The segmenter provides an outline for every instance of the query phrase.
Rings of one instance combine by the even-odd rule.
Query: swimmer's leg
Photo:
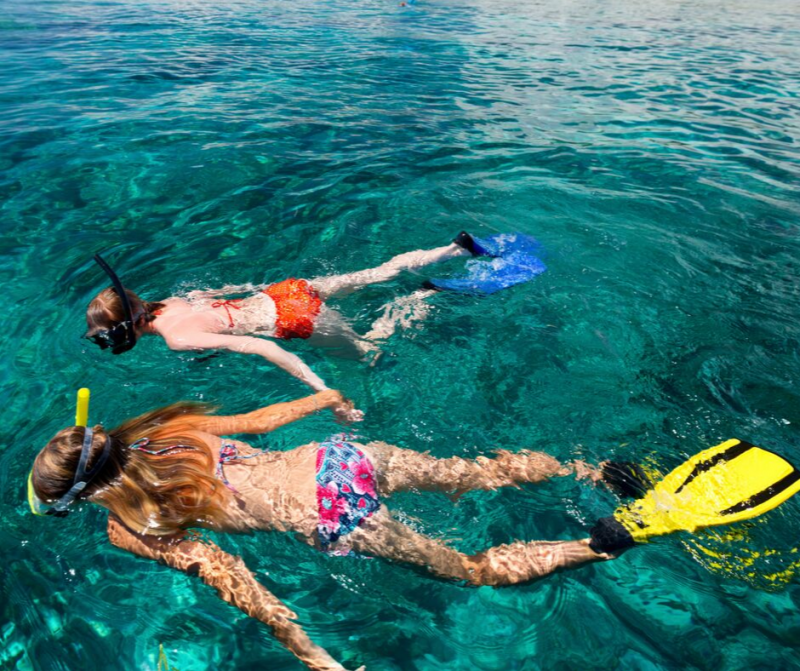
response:
[[[426,303],[426,299],[439,292],[431,289],[420,289],[408,295],[400,297],[385,305],[382,315],[373,323],[370,331],[366,333],[364,337],[369,340],[384,340],[390,337],[396,330],[398,326],[406,329],[411,327],[414,323],[422,321],[427,317],[431,307]]]
[[[504,450],[497,450],[495,458],[479,457],[473,460],[456,457],[440,459],[427,454],[394,446],[381,442],[371,442],[365,446],[375,466],[380,491],[387,495],[397,491],[405,491],[411,489],[462,493],[472,490],[492,490],[500,487],[542,482],[552,477],[574,474],[576,478],[597,481],[601,476],[600,471],[581,461],[563,464],[553,457],[544,453],[525,450],[514,453]]]
[[[348,359],[360,359],[379,351],[379,347],[375,344],[362,337],[352,328],[344,317],[337,311],[323,305],[314,323],[314,330],[307,342],[313,346],[326,349],[333,355]]]
[[[520,542],[499,546],[471,555],[461,553],[440,541],[419,533],[392,517],[384,505],[376,514],[366,520],[347,537],[348,546],[357,552],[424,567],[438,577],[466,581],[474,585],[511,585],[543,578],[558,570],[575,568],[587,563],[612,559],[611,555],[595,553],[589,546],[589,540],[549,542]]]
[[[397,256],[377,267],[348,274],[330,276],[313,279],[309,282],[319,294],[324,301],[333,296],[341,296],[367,285],[383,282],[393,279],[403,271],[416,269],[454,258],[471,256],[470,251],[455,243],[449,245],[429,250],[411,251]]]

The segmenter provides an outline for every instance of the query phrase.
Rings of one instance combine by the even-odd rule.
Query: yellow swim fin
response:
[[[707,527],[729,524],[758,516],[778,506],[800,490],[800,472],[781,456],[738,439],[732,439],[696,455],[672,471],[641,498],[616,510],[613,517],[601,519],[592,530],[591,547],[598,552],[614,552],[646,541],[651,537],[682,531],[692,532]]]

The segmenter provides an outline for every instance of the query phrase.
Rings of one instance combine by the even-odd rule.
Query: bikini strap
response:
[[[258,453],[249,455],[240,455],[234,442],[230,441],[225,441],[224,438],[221,442],[220,456],[216,468],[216,475],[232,492],[238,493],[225,476],[223,466],[228,463],[234,461],[254,458],[259,456],[267,450],[262,450]]]
[[[258,456],[266,450],[250,455],[240,455],[234,442],[222,440],[221,444],[220,455],[216,467],[216,475],[233,493],[238,493],[236,489],[230,484],[224,473],[224,464],[234,461],[253,458]],[[151,450],[146,448],[151,442],[148,436],[137,440],[129,445],[128,449],[139,451],[155,456],[159,456],[174,450],[194,450],[197,449],[189,445],[177,444],[168,446],[158,450]]]
[[[144,452],[151,455],[158,456],[170,451],[179,449],[184,451],[189,450],[195,450],[194,446],[179,444],[171,445],[158,450],[150,450],[145,447],[150,444],[150,439],[147,437],[143,437],[135,441],[128,446],[128,449]]]
[[[238,310],[242,307],[239,303],[243,300],[241,299],[227,299],[213,302],[211,305],[212,308],[217,308],[221,307],[224,308],[227,314],[229,322],[229,328],[233,328],[235,326],[230,309],[232,308]]]

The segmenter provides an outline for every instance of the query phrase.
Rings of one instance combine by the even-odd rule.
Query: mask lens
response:
[[[109,341],[108,331],[102,331],[89,336],[89,339],[95,344],[101,347],[101,349],[107,349],[111,344]]]
[[[90,336],[90,340],[99,346],[103,349],[111,347],[119,347],[127,343],[128,330],[125,323],[120,323],[111,328],[100,331]]]

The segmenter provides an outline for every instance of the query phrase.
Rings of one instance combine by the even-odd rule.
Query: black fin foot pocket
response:
[[[430,280],[424,280],[421,286],[422,289],[435,291],[439,292],[444,290],[437,286]]]
[[[602,465],[602,480],[619,495],[623,497],[640,498],[646,494],[652,487],[653,483],[651,479],[640,465],[632,462],[613,462],[609,461]]]
[[[590,532],[591,536],[590,547],[595,553],[605,553],[614,554],[630,548],[634,546],[635,542],[631,534],[620,522],[613,517],[600,518]]]
[[[466,250],[474,257],[485,256],[493,257],[494,255],[478,243],[470,234],[465,231],[461,231],[453,240],[454,243]]]

